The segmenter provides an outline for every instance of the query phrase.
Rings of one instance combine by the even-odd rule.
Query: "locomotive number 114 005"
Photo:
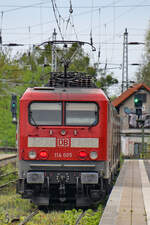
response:
[[[72,158],[72,153],[70,152],[60,153],[62,152],[55,152],[54,155],[55,158]]]

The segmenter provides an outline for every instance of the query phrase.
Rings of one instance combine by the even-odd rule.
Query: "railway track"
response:
[[[81,220],[84,216],[86,212],[87,211],[83,211],[79,216],[76,221],[75,225],[79,225],[79,224]]]
[[[11,184],[12,184],[16,183],[18,179],[14,179],[16,180],[13,180],[4,184],[0,186],[0,190],[3,189]]]
[[[0,190],[1,190],[10,185],[11,184],[12,184],[16,183],[17,179],[12,179],[12,180],[1,185],[0,186]],[[16,169],[15,171],[10,172],[5,174],[0,175],[0,179],[11,175],[16,175],[17,173]]]
[[[0,147],[0,152],[17,152],[17,148],[13,147]]]
[[[36,209],[29,215],[23,220],[25,221],[23,221],[18,225],[24,225],[28,222],[36,215],[39,213],[39,209],[38,208]]]
[[[8,164],[11,163],[16,163],[16,156],[17,158],[16,154],[6,154],[0,153],[0,190],[5,189],[3,188],[10,186],[8,185],[16,183],[17,179],[16,180],[16,176],[15,176],[15,180],[13,175],[15,175],[17,174],[16,168],[15,168],[11,171],[8,172],[7,167]]]
[[[17,162],[16,161],[16,159],[17,155],[15,154],[0,154],[0,167],[4,167],[3,166],[8,164],[9,163]]]
[[[37,208],[38,209],[36,209],[25,218],[23,222],[22,220],[21,224],[20,222],[19,225],[24,225],[31,220],[33,220],[31,219],[41,211]],[[81,213],[78,217],[74,225],[79,225],[79,224],[81,220],[84,216],[86,212],[87,211],[85,211]]]

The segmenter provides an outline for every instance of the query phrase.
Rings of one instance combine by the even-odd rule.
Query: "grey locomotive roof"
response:
[[[48,91],[60,93],[62,92],[71,93],[88,93],[92,92],[97,93],[104,92],[99,88],[63,88],[47,87],[35,87],[30,89],[34,92],[35,91],[46,92]]]

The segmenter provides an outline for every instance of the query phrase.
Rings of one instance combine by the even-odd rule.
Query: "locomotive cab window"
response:
[[[29,120],[32,125],[62,125],[62,103],[58,102],[34,102],[30,104],[29,111]]]
[[[98,107],[96,103],[90,102],[87,103],[83,102],[79,102],[77,103],[73,102],[70,102],[66,103],[66,118],[65,116],[66,121],[66,125],[79,126],[93,126],[97,124],[98,120]]]

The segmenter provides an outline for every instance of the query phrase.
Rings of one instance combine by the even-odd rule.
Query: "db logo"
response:
[[[63,139],[65,138],[60,138],[62,139],[57,139],[57,147],[69,147],[69,139],[67,138]]]

